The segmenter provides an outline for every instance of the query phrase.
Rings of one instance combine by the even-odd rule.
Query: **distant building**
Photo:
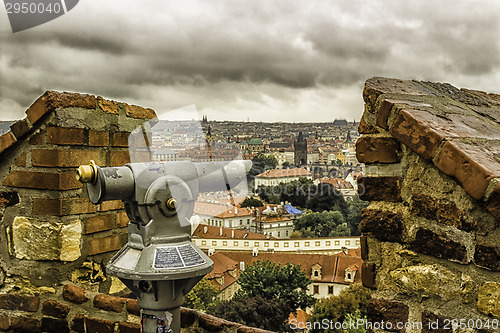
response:
[[[212,229],[215,235],[206,234],[201,238],[198,230],[206,226],[200,225],[193,236],[192,241],[202,250],[246,252],[251,253],[256,251],[260,253],[265,252],[323,254],[333,255],[343,251],[346,248],[350,250],[360,248],[360,236],[331,237],[311,238],[289,239],[274,239],[274,237],[249,232],[241,230],[233,230],[226,228],[219,229],[218,231],[207,225],[207,234]]]
[[[235,207],[229,204],[225,205],[217,204],[213,203],[196,201],[194,209],[194,213],[201,218],[203,224],[207,224],[211,226],[230,228],[249,228],[253,223],[253,217],[250,211],[246,208],[241,208]]]
[[[234,263],[240,263],[241,267],[247,268],[257,261],[269,260],[280,265],[285,265],[288,263],[295,265],[300,265],[312,282],[309,286],[308,293],[318,299],[328,297],[333,295],[337,295],[351,284],[361,283],[361,268],[363,261],[360,256],[360,250],[346,250],[334,255],[293,254],[291,253],[267,253],[255,252],[251,253],[237,252],[222,252],[223,255],[233,260],[231,267],[240,266]]]
[[[249,152],[254,153],[259,153],[264,151],[264,146],[263,141],[259,138],[252,138],[248,143],[248,148]]]
[[[348,126],[349,125],[346,119],[335,119],[333,123],[334,126],[338,127],[342,127],[344,128]]]
[[[307,165],[307,139],[303,136],[302,132],[299,132],[298,136],[297,141],[294,142],[294,158],[295,166],[298,166],[296,167]]]
[[[255,176],[255,189],[262,185],[263,186],[276,186],[282,183],[289,183],[298,180],[302,178],[312,179],[312,175],[309,171],[304,168],[293,168],[291,169],[281,169],[269,170],[265,172]]]
[[[206,277],[218,291],[217,298],[220,300],[230,300],[235,294],[239,290],[239,286],[237,282],[241,271],[244,270],[244,262],[240,263],[228,257],[220,252],[210,254],[210,258],[213,260],[214,264],[212,271],[206,275]]]
[[[152,160],[155,161],[175,161],[179,160],[179,153],[171,149],[167,148],[161,148],[154,150],[152,153]]]

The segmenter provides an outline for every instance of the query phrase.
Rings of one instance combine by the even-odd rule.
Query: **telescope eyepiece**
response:
[[[77,172],[76,179],[82,183],[89,183],[94,184],[97,180],[97,168],[94,161],[90,160],[91,165],[81,165],[77,170]]]

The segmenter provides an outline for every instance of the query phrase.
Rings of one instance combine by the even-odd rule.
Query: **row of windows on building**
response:
[[[300,242],[285,242],[283,244],[284,247],[290,247],[290,243],[293,243],[293,247],[300,247]],[[244,241],[243,244],[244,247],[250,247],[250,241]],[[321,241],[315,241],[313,245],[317,247],[321,246]],[[256,241],[252,243],[254,247],[259,247],[261,243]],[[273,242],[274,248],[280,247],[280,242]],[[311,246],[311,242],[307,241],[303,243],[305,247]],[[218,241],[217,240],[212,241],[212,246],[218,246]],[[221,242],[223,246],[227,246],[229,242],[225,240]],[[265,248],[270,246],[270,242],[263,242]],[[206,246],[208,241],[202,240],[200,244]],[[233,246],[239,246],[239,241],[233,241]],[[331,241],[326,241],[324,246],[331,246]],[[345,245],[351,245],[350,240],[345,240]],[[334,241],[335,246],[340,246],[340,241]],[[356,245],[359,245],[359,240],[356,240]]]

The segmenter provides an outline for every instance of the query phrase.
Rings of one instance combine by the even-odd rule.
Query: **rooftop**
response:
[[[278,169],[265,171],[265,172],[257,175],[256,177],[265,178],[276,178],[297,177],[304,177],[311,176],[311,172],[303,168],[293,168],[291,169]]]

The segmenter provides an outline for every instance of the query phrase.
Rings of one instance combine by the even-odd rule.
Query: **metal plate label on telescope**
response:
[[[205,261],[192,245],[188,244],[187,245],[179,246],[161,247],[157,248],[155,254],[155,258],[153,267],[156,269],[167,269],[189,267],[197,266],[205,263]]]
[[[180,268],[185,267],[183,262],[180,256],[179,252],[175,246],[170,247],[165,247],[157,248],[156,250],[154,264],[154,268],[158,269],[167,268]]]
[[[205,261],[201,256],[195,249],[192,244],[186,244],[188,245],[179,246],[179,251],[184,262],[186,267],[197,266],[205,263]]]

